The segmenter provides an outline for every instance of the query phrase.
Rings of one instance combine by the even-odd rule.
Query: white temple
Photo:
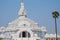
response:
[[[38,25],[39,24],[33,21],[27,17],[27,14],[24,7],[24,2],[21,2],[21,7],[18,13],[18,18],[15,20],[9,23],[7,27],[0,27],[0,37],[4,39],[2,40],[44,40],[45,33],[47,32],[46,28],[45,27],[41,27]]]

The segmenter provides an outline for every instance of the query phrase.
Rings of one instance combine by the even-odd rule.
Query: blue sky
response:
[[[47,29],[49,34],[50,33],[55,33],[54,30],[54,19],[52,17],[52,12],[54,11],[58,11],[60,14],[60,0],[24,0],[26,12],[27,12],[27,16],[31,19],[38,23],[39,23],[40,26],[45,26]],[[0,26],[5,26],[10,22],[15,20],[15,18],[16,20],[18,16],[18,12],[20,8],[20,4],[21,0],[0,0]],[[60,16],[57,20],[58,30],[58,34],[60,34]]]

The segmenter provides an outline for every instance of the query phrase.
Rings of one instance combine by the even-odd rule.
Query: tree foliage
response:
[[[4,39],[2,38],[0,38],[0,40]]]
[[[58,18],[59,16],[59,12],[56,11],[52,12],[53,19],[54,18]]]

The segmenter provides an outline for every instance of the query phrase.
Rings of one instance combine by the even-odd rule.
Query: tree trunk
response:
[[[56,39],[57,40],[57,22],[55,17],[55,27]]]

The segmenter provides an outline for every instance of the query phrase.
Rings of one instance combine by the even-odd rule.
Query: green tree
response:
[[[3,38],[0,38],[0,40],[3,40]]]
[[[59,16],[59,12],[55,11],[51,13],[53,14],[52,15],[55,20],[55,27],[56,39],[57,40],[57,20],[56,20]]]

